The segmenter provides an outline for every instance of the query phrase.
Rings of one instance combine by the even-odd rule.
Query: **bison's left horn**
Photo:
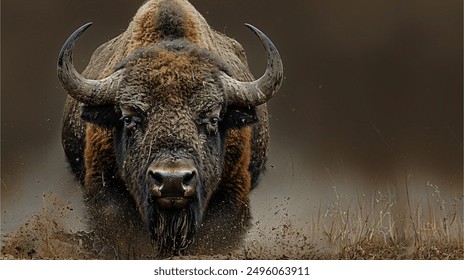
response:
[[[221,77],[225,91],[228,97],[229,103],[239,106],[257,106],[266,102],[274,96],[282,84],[283,78],[283,64],[279,53],[277,49],[271,41],[265,34],[255,27],[249,24],[245,25],[256,34],[265,48],[267,53],[267,68],[263,76],[256,80],[251,82],[245,82],[236,80],[224,74]]]
[[[86,29],[92,25],[92,23],[87,23],[76,30],[68,39],[63,46],[60,52],[57,65],[57,71],[58,77],[63,87],[68,93],[72,97],[78,101],[88,105],[97,105],[110,104],[114,102],[114,94],[122,75],[121,70],[120,70],[101,80],[96,80],[88,79],[79,74],[73,65],[72,56],[72,49],[76,40]]]

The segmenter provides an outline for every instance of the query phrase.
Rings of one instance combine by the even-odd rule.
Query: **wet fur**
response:
[[[78,178],[84,182],[87,200],[97,219],[109,224],[115,215],[123,215],[119,222],[132,223],[135,208],[139,213],[141,220],[150,231],[161,255],[180,254],[185,252],[194,238],[208,243],[203,235],[195,236],[199,230],[212,229],[221,223],[223,232],[242,233],[249,220],[248,195],[252,187],[257,184],[259,175],[263,171],[268,140],[267,112],[265,105],[254,108],[227,107],[227,100],[223,100],[216,75],[222,71],[240,80],[247,81],[254,79],[249,71],[243,49],[238,42],[212,30],[200,14],[186,1],[173,1],[148,1],[142,6],[125,32],[97,49],[83,75],[89,78],[98,79],[105,77],[117,69],[124,69],[127,73],[126,85],[135,86],[137,94],[129,90],[121,92],[117,98],[117,104],[130,105],[141,114],[149,116],[146,127],[139,127],[140,131],[128,134],[120,120],[121,116],[120,107],[112,105],[95,107],[82,106],[69,97],[65,106],[63,125],[63,145],[72,169]],[[201,189],[196,200],[181,211],[174,213],[160,209],[153,203],[144,185],[147,165],[154,161],[175,157],[187,158],[194,161],[202,176]],[[192,122],[197,114],[204,113],[206,102],[223,104],[222,120],[218,128],[217,138],[198,136],[198,130],[205,129]],[[209,209],[221,210],[224,215],[207,215]],[[127,150],[135,144],[130,141],[138,141],[138,151]],[[114,205],[119,202],[132,210],[127,211]],[[160,115],[159,106],[165,107],[167,115]],[[213,87],[214,95],[207,91],[205,87]],[[208,220],[213,221],[214,227],[207,224]],[[179,126],[173,135],[172,128]],[[217,217],[227,218],[218,222]],[[186,96],[177,96],[181,92]]]

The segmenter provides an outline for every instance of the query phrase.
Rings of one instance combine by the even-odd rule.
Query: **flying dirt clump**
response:
[[[69,217],[73,210],[68,204],[63,202],[52,194],[44,194],[43,199],[44,205],[40,211],[34,215],[27,221],[16,231],[6,236],[3,241],[0,258],[5,259],[89,259],[98,257],[93,249],[95,241],[91,239],[91,234],[83,232],[67,232],[66,228]]]

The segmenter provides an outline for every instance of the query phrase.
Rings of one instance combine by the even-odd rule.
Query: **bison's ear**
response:
[[[120,117],[115,111],[113,105],[105,105],[101,106],[82,106],[82,112],[81,116],[83,120],[104,128],[110,128],[116,126],[120,118]]]
[[[258,121],[255,107],[241,107],[229,106],[223,118],[223,122],[227,128],[239,128],[250,125]]]

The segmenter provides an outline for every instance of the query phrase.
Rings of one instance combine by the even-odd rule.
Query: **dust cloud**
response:
[[[409,195],[418,203],[432,197],[437,200],[437,190],[458,208],[462,210],[463,162],[462,2],[453,0],[371,1],[200,1],[191,0],[192,4],[202,13],[213,28],[237,39],[245,47],[252,72],[259,77],[265,66],[265,55],[258,41],[242,24],[251,23],[264,31],[278,47],[284,61],[285,79],[279,94],[269,102],[271,130],[271,142],[267,169],[259,187],[251,193],[252,225],[241,249],[232,256],[238,258],[326,258],[320,251],[330,247],[326,234],[320,234],[323,222],[319,221],[343,196],[346,209],[352,209],[349,202],[365,197],[373,197],[371,205],[379,193],[394,193],[393,204],[398,205],[395,215],[405,217]],[[65,161],[60,142],[61,113],[65,95],[56,78],[56,61],[59,50],[69,34],[84,23],[92,21],[95,25],[79,41],[75,51],[75,63],[81,72],[97,46],[119,34],[127,25],[143,1],[111,1],[3,0],[1,12],[1,231],[3,240],[16,240],[4,246],[2,251],[19,258],[118,258],[112,252],[104,251],[87,227],[86,213],[79,184],[73,178]]]

